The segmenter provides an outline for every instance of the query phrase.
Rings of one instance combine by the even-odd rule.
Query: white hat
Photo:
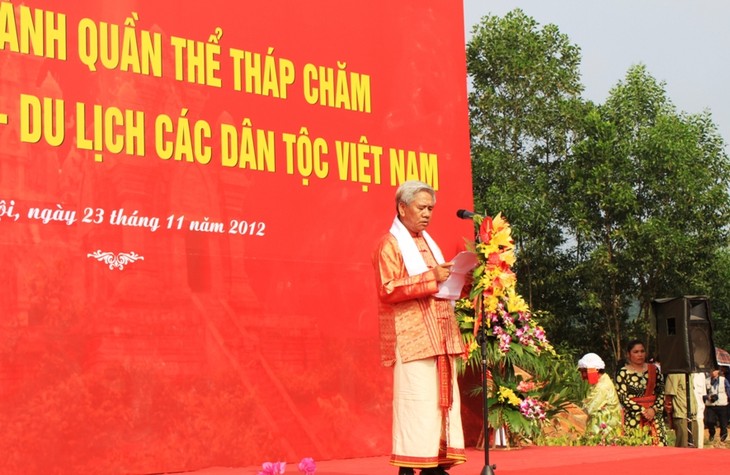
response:
[[[603,360],[597,354],[593,353],[586,353],[578,362],[578,368],[586,368],[605,369],[605,364]]]

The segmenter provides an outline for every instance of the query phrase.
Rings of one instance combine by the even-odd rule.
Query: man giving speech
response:
[[[382,364],[394,367],[393,422],[393,443],[390,464],[399,467],[399,475],[414,475],[414,468],[421,468],[421,475],[444,475],[450,466],[466,461],[460,410],[460,400],[455,363],[456,357],[466,353],[450,300],[437,298],[438,285],[449,277],[451,263],[445,263],[441,251],[425,230],[430,222],[436,200],[434,188],[420,181],[406,181],[397,190],[395,200],[397,214],[390,230],[379,242],[373,256],[379,307]]]

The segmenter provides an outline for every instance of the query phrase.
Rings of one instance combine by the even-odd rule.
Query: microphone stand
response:
[[[489,448],[490,444],[489,437],[488,410],[488,393],[487,376],[488,372],[487,361],[487,327],[486,316],[484,310],[484,301],[482,296],[479,300],[479,311],[481,316],[480,325],[477,338],[481,351],[481,371],[482,389],[483,411],[483,416],[484,450],[484,466],[479,475],[494,475],[494,470],[496,470],[496,464],[490,464],[489,455]],[[479,231],[475,229],[475,243],[480,243]],[[479,216],[472,213],[470,217]],[[460,210],[457,216],[462,217],[459,213],[464,210]]]
[[[481,370],[482,388],[483,410],[483,422],[484,442],[484,466],[479,475],[494,475],[494,470],[496,470],[496,464],[490,465],[489,454],[489,447],[490,443],[489,438],[488,411],[488,399],[487,376],[488,372],[487,363],[487,336],[486,317],[484,310],[483,298],[480,298],[480,305],[481,319],[478,338],[481,349]]]

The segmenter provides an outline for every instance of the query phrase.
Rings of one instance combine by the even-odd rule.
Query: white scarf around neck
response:
[[[411,234],[408,230],[396,216],[391,227],[390,232],[396,239],[402,254],[407,272],[411,276],[420,274],[429,270]],[[422,234],[435,259],[439,265],[444,263],[444,258],[438,246],[424,229]]]

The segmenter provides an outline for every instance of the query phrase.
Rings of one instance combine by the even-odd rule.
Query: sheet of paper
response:
[[[463,287],[466,281],[467,274],[471,272],[478,263],[477,257],[475,253],[468,251],[462,251],[450,261],[454,264],[451,268],[451,274],[447,280],[439,284],[439,291],[434,295],[438,298],[453,300],[459,299]]]

